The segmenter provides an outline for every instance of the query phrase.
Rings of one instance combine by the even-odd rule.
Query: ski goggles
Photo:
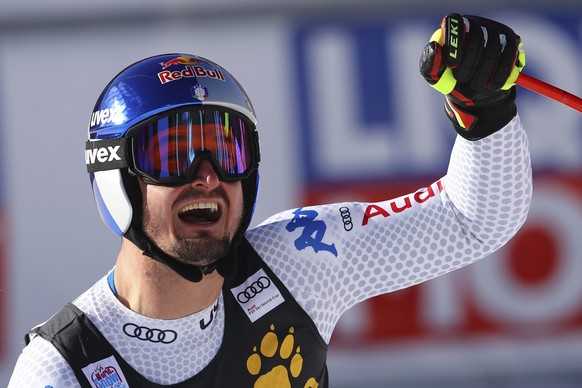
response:
[[[205,107],[190,107],[163,113],[132,127],[123,139],[114,139],[88,142],[86,153],[86,162],[90,172],[90,162],[98,158],[99,150],[88,151],[89,147],[109,150],[109,154],[117,150],[117,158],[126,160],[126,165],[131,173],[142,177],[146,183],[162,185],[181,185],[192,181],[202,160],[208,160],[221,181],[231,182],[247,178],[258,166],[260,160],[258,136],[253,124],[235,112],[223,108]],[[117,140],[125,143],[117,148],[114,144]]]

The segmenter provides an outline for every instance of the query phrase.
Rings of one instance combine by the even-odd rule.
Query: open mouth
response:
[[[218,221],[221,215],[221,210],[220,210],[217,202],[204,202],[200,203],[196,203],[190,204],[181,209],[178,213],[178,217],[183,221],[192,224],[211,224]]]

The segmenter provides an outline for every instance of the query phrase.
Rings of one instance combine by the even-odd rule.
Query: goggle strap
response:
[[[256,159],[255,162],[257,164],[261,161],[260,158],[260,154],[258,151],[260,148],[258,131],[254,130],[252,130],[252,140],[254,144],[253,145],[253,157]]]
[[[122,137],[122,138],[95,140],[90,140],[86,142],[85,153],[85,159],[87,171],[90,173],[101,171],[111,170],[123,168],[128,166],[126,155],[126,145],[127,139]]]

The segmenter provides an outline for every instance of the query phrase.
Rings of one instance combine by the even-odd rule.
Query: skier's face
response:
[[[233,237],[241,223],[243,212],[243,195],[241,181],[227,183],[219,180],[209,161],[202,161],[196,177],[191,183],[175,187],[146,184],[139,178],[144,203],[143,214],[143,225],[146,235],[164,251],[182,262],[202,266],[215,262],[227,254]]]

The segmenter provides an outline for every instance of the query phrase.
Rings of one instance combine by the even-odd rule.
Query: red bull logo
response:
[[[207,69],[201,66],[186,65],[184,69],[180,71],[175,71],[165,70],[158,73],[158,77],[161,83],[164,84],[185,78],[199,77],[206,77],[223,81],[225,80],[223,73],[219,70],[215,68]]]
[[[176,65],[181,65],[185,66],[190,65],[194,65],[200,62],[198,59],[191,58],[191,57],[184,56],[180,56],[165,62],[160,62],[161,67],[162,65],[162,70],[164,70],[171,66]]]

